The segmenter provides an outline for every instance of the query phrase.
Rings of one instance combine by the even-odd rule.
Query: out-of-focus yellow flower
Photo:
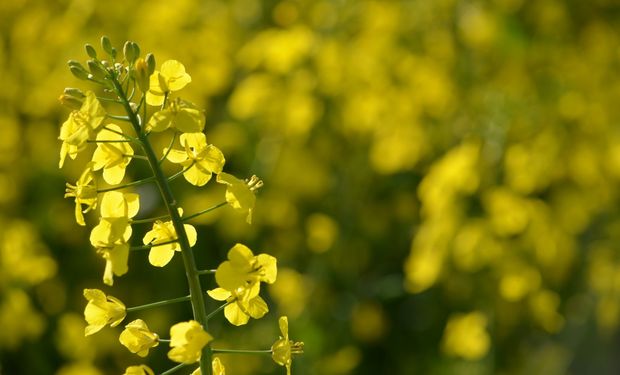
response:
[[[150,77],[149,90],[146,95],[146,103],[152,106],[159,106],[163,104],[166,94],[170,92],[179,91],[192,81],[190,75],[186,73],[184,65],[175,60],[167,60],[162,65],[160,71],[156,70]]]
[[[213,375],[225,375],[225,368],[218,357],[214,357],[212,361],[212,371]],[[191,375],[201,375],[201,371],[199,367],[197,369],[193,371]]]
[[[282,336],[271,346],[273,360],[278,364],[287,368],[287,375],[291,375],[292,354],[302,354],[304,343],[302,342],[294,342],[289,340],[288,331],[288,320],[286,316],[279,317],[279,325]]]
[[[171,102],[169,107],[153,114],[148,122],[146,131],[160,132],[172,127],[184,133],[195,133],[202,132],[205,123],[203,112],[191,103],[178,98]]]
[[[171,339],[170,344],[172,348],[168,353],[168,358],[175,362],[191,364],[200,360],[202,348],[214,339],[210,336],[197,321],[191,320],[190,321],[178,323],[170,328],[170,335]]]
[[[145,365],[139,365],[135,366],[130,366],[128,367],[123,375],[154,375],[154,373],[152,369]]]
[[[121,276],[128,272],[129,243],[122,243],[120,244],[115,244],[110,247],[97,247],[97,253],[105,259],[106,263],[103,276],[104,285],[113,285],[113,275]]]
[[[91,335],[99,331],[105,326],[109,324],[112,328],[116,326],[126,317],[126,309],[124,304],[119,300],[112,296],[106,296],[101,290],[95,289],[85,289],[83,293],[88,302],[84,311],[84,315],[88,325],[85,329],[85,336]]]
[[[75,185],[66,184],[66,189],[65,198],[74,197],[75,199],[75,212],[76,222],[80,225],[85,226],[85,223],[83,213],[86,213],[93,209],[96,209],[97,205],[97,187],[93,172],[93,163],[90,162],[77,181]],[[86,205],[86,209],[82,211],[82,205]]]
[[[232,324],[238,326],[247,324],[249,318],[260,319],[269,311],[266,302],[258,295],[259,291],[259,284],[256,284],[248,289],[240,288],[232,292],[222,288],[216,288],[207,292],[213,299],[220,301],[225,301],[229,304],[224,308],[224,314],[227,320]]]
[[[103,375],[101,371],[100,371],[91,363],[87,362],[81,359],[80,361],[66,365],[59,369],[54,375]]]
[[[45,328],[45,323],[44,316],[38,313],[33,307],[29,296],[22,290],[18,288],[11,288],[3,291],[2,299],[0,302],[0,323],[3,328],[0,332],[0,342],[4,348],[15,349],[26,339],[32,339],[37,337],[42,334]]]
[[[224,154],[218,148],[213,145],[207,144],[206,137],[203,133],[185,133],[180,136],[180,142],[184,150],[171,149],[167,155],[167,158],[170,162],[182,165],[185,169],[184,176],[187,181],[196,186],[203,186],[211,179],[212,173],[220,174],[225,162]],[[164,152],[168,152],[167,148]]]
[[[480,359],[486,355],[490,346],[490,338],[486,330],[487,318],[480,311],[476,311],[465,314],[455,314],[450,317],[445,329],[442,341],[442,350],[448,355],[461,357],[467,360],[476,360]]]
[[[149,253],[149,261],[153,266],[162,267],[168,264],[174,255],[174,251],[182,251],[178,242],[171,242],[177,239],[176,232],[172,221],[164,222],[158,220],[153,225],[153,229],[146,233],[143,239],[143,243],[146,245],[153,245]],[[194,227],[188,224],[183,224],[190,246],[195,246],[197,239],[197,233]]]
[[[277,259],[267,254],[260,254],[255,256],[247,246],[237,243],[228,251],[228,260],[223,262],[218,266],[215,276],[217,284],[222,288],[231,292],[235,292],[239,289],[251,289],[254,285],[258,285],[261,281],[270,284],[276,281],[277,273]]]
[[[106,182],[113,185],[120,183],[124,176],[127,165],[131,162],[134,151],[124,137],[120,134],[122,131],[118,125],[112,124],[108,124],[105,128],[101,130],[97,136],[97,141],[106,141],[98,144],[92,158],[94,171],[103,169],[103,177]],[[106,142],[111,140],[120,142]]]
[[[62,168],[67,155],[72,159],[76,158],[78,153],[84,148],[88,139],[92,139],[100,127],[105,117],[106,112],[101,105],[92,91],[88,91],[80,109],[71,112],[67,121],[65,121],[61,127],[59,139],[63,142],[61,147],[60,154],[59,168]]]
[[[246,222],[251,225],[252,217],[252,213],[256,200],[254,191],[263,186],[263,182],[258,177],[253,175],[250,179],[245,181],[237,178],[227,173],[222,172],[217,175],[217,182],[227,185],[225,196],[226,200],[233,208],[242,212],[247,212]]]
[[[151,332],[145,322],[140,319],[138,319],[131,322],[125,326],[125,330],[120,334],[119,339],[120,343],[129,349],[129,351],[143,357],[147,356],[150,348],[158,346],[159,342],[159,336],[155,333]]]

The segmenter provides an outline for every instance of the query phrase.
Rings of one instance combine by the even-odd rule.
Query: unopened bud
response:
[[[86,52],[90,58],[96,59],[97,58],[97,54],[96,51],[92,45],[88,44],[86,44],[85,47]]]
[[[132,46],[132,42],[128,41],[126,41],[123,47],[123,53],[126,60],[129,64],[133,63],[137,57],[134,50]]]
[[[106,76],[107,73],[105,69],[99,64],[96,61],[92,60],[88,60],[87,63],[89,69],[93,77],[100,80],[104,80]]]
[[[71,72],[76,78],[84,80],[88,79],[88,73],[84,67],[78,62],[74,60],[69,60],[68,62],[69,68]]]
[[[148,53],[146,56],[145,60],[147,64],[148,68],[148,72],[149,76],[154,73],[156,65],[156,63],[154,55],[152,53]]]
[[[102,36],[101,39],[101,45],[104,51],[107,53],[111,56],[113,55],[113,50],[110,39],[106,36]]]
[[[83,101],[78,98],[77,97],[65,94],[61,94],[59,98],[60,103],[65,106],[73,110],[78,110],[82,107]]]
[[[65,88],[63,92],[63,94],[64,94],[76,97],[81,99],[86,97],[86,96],[80,89],[76,88]]]
[[[141,91],[143,92],[147,92],[149,88],[149,79],[150,75],[148,72],[148,67],[146,61],[142,58],[138,58],[134,64],[135,74],[135,78]]]

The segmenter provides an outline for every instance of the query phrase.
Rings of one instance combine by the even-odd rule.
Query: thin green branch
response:
[[[192,296],[189,295],[181,297],[160,301],[146,304],[137,306],[131,307],[126,308],[126,312],[133,312],[148,309],[167,305],[181,302],[190,301],[191,297]]]
[[[130,247],[131,252],[132,251],[145,250],[160,246],[166,245],[169,244],[176,243],[179,241],[176,239],[175,239],[163,242],[154,244],[153,243],[145,245],[139,246],[134,246]]]
[[[172,181],[174,180],[186,172],[194,166],[195,162],[194,160],[189,166],[167,178],[168,181]]]
[[[106,114],[106,118],[107,117],[111,119],[122,121],[130,122],[130,118],[127,116],[120,116],[116,115]]]
[[[161,373],[160,375],[167,375],[172,374],[176,372],[182,368],[188,366],[188,364],[182,363],[166,371]]]
[[[158,220],[168,219],[170,216],[166,214],[167,215],[161,215],[156,217],[139,219],[136,220],[132,220],[131,223],[134,224],[151,223]]]
[[[140,140],[137,138],[129,136],[125,134],[121,131],[118,131],[114,129],[104,126],[103,129],[107,130],[113,133],[120,135],[126,139],[130,140],[137,143],[140,143]]]
[[[214,348],[212,349],[213,353],[220,353],[241,354],[260,354],[262,355],[267,354],[271,354],[273,350],[269,349],[259,350],[253,350],[231,349],[220,349]]]
[[[191,219],[207,213],[212,211],[223,206],[227,204],[226,200],[225,202],[222,202],[214,206],[210,207],[206,209],[193,214],[185,217],[181,220],[186,221],[187,221]]]
[[[175,131],[173,134],[173,136],[170,143],[167,148],[166,151],[162,157],[163,158],[160,158],[158,163],[161,165],[168,155],[172,149],[172,145],[173,146],[177,136],[177,132]]]
[[[236,299],[234,299],[229,301],[228,301],[224,304],[218,307],[218,308],[207,315],[206,319],[209,320],[216,315],[221,311],[227,306],[236,301]]]
[[[214,274],[216,273],[216,270],[214,269],[209,269],[207,270],[202,270],[198,271],[198,273],[199,275]]]
[[[139,180],[125,184],[97,190],[97,193],[103,193],[105,192],[118,190],[130,187],[142,185],[156,180],[154,176]]]

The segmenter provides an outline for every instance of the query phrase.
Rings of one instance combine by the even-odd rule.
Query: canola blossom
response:
[[[107,325],[114,327],[121,323],[124,319],[126,315],[126,310],[125,306],[121,301],[114,297],[105,295],[101,290],[95,289],[85,289],[83,293],[88,302],[84,311],[84,315],[88,325],[85,329],[85,335],[89,336],[101,330]]]
[[[202,348],[212,340],[212,336],[208,334],[198,322],[191,320],[187,322],[177,323],[170,328],[170,336],[171,338],[170,345],[172,349],[168,352],[168,356],[172,361],[190,364],[196,362],[200,359]]]

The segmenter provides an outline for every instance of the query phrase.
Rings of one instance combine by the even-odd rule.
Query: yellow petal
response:
[[[171,246],[163,245],[161,246],[156,246],[151,249],[149,253],[149,262],[154,266],[159,267],[163,267],[168,264],[174,255],[174,251],[169,247]]]
[[[237,303],[233,303],[226,306],[224,310],[224,314],[227,320],[232,324],[236,326],[240,326],[246,324],[249,320],[249,315],[245,314],[239,307]]]
[[[207,291],[208,295],[212,298],[219,301],[224,301],[229,298],[231,294],[228,290],[221,288],[217,288]]]
[[[163,63],[161,67],[161,74],[165,79],[167,83],[169,90],[176,91],[180,90],[184,87],[191,82],[191,77],[185,71],[185,67],[179,62],[175,60],[168,60]]]

